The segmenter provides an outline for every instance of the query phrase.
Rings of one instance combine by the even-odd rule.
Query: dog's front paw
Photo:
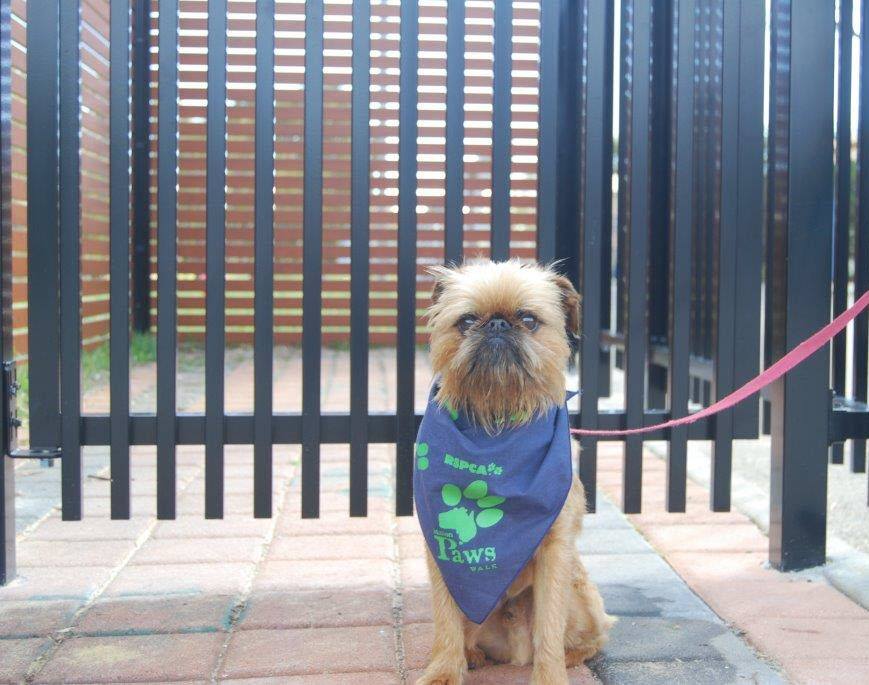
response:
[[[465,652],[468,668],[472,670],[486,665],[488,661],[486,654],[481,648],[474,646],[476,647],[466,648]]]
[[[450,674],[441,672],[431,673],[427,670],[416,682],[416,685],[461,685],[462,681],[462,676],[461,672]]]
[[[535,663],[532,672],[531,685],[569,685],[566,669],[562,666],[556,667],[549,667]]]

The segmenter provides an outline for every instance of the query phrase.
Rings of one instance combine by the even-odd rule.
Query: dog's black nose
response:
[[[511,327],[508,321],[499,317],[494,317],[487,322],[485,326],[486,330],[491,333],[499,333],[507,330]]]

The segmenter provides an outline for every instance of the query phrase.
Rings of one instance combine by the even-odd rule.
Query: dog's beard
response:
[[[533,375],[535,354],[519,338],[515,332],[509,331],[505,333],[487,334],[476,333],[459,349],[467,349],[466,353],[457,358],[459,365],[457,371],[465,373],[468,382],[486,382],[491,379],[500,384],[507,383],[514,379],[520,383]]]
[[[472,421],[491,433],[508,426],[527,422],[563,400],[564,387],[562,375],[552,368],[551,356],[525,334],[514,331],[498,334],[473,333],[459,345],[443,372],[438,398],[466,414]],[[553,382],[553,371],[562,381]]]

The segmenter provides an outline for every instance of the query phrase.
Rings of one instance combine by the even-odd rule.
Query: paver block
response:
[[[389,559],[393,557],[393,539],[391,535],[383,534],[358,534],[360,535],[298,536],[281,537],[274,540],[268,552],[268,558],[277,560],[332,559],[356,560],[361,559]]]
[[[262,546],[261,538],[248,537],[232,538],[206,538],[170,538],[148,539],[130,560],[129,565],[158,564],[211,563],[221,564],[225,562],[254,562]]]
[[[231,612],[237,601],[234,596],[205,595],[201,596],[170,596],[107,598],[100,599],[91,606],[78,624],[77,633],[117,633],[213,631],[223,629],[227,626]]]
[[[730,551],[741,553],[752,551],[759,552],[767,552],[769,542],[754,525],[745,520],[741,523],[695,524],[660,526],[650,526],[644,532],[655,547],[665,552],[685,551],[726,552]]]
[[[386,588],[378,590],[360,590],[336,588],[335,590],[254,593],[249,599],[240,621],[238,629],[268,629],[381,625],[391,625],[393,620],[393,604],[391,592]]]
[[[429,588],[425,587],[412,587],[410,588],[403,588],[401,595],[402,615],[402,619],[404,623],[423,623],[433,621],[431,594]]]
[[[402,586],[406,589],[412,588],[429,587],[429,577],[427,564],[425,558],[403,558],[400,563],[400,570]]]
[[[784,618],[869,619],[869,612],[823,582],[810,582],[802,578],[786,579],[746,580],[735,575],[730,581],[697,579],[692,581],[692,586],[716,612],[729,621],[750,627],[755,617]]]
[[[96,519],[86,521],[61,521],[59,517],[51,517],[43,522],[28,536],[27,540],[80,541],[135,540],[145,532],[150,524],[150,520],[143,518],[124,520]]]
[[[600,584],[598,587],[604,602],[607,613],[619,617],[641,617],[684,618],[708,620],[713,617],[709,609],[685,588],[673,583],[657,582],[650,582],[640,586],[621,584]]]
[[[776,655],[787,669],[789,660],[803,659],[832,658],[852,659],[860,654],[869,668],[869,650],[865,649],[869,642],[869,620],[845,618],[832,619],[822,618],[792,618],[754,617],[750,625],[751,641],[764,653]]]
[[[618,621],[611,630],[609,642],[604,648],[602,654],[603,662],[622,661],[699,660],[706,659],[716,660],[721,658],[719,652],[710,645],[710,641],[727,630],[724,625],[711,621],[685,620],[673,620],[639,617],[625,617]]]
[[[408,534],[402,534],[398,536],[398,541],[399,553],[401,558],[424,558],[426,553],[426,543],[421,533],[418,530],[417,532]]]
[[[83,600],[88,598],[109,579],[112,568],[104,567],[74,566],[70,567],[33,567],[19,569],[17,577],[9,584],[0,588],[0,602],[8,600],[26,600],[37,601],[60,600]]]
[[[191,538],[202,537],[211,539],[222,538],[253,537],[262,538],[274,523],[271,519],[255,519],[251,517],[237,517],[221,519],[206,519],[200,517],[186,517],[170,521],[162,521],[157,524],[152,535],[153,539],[172,538]]]
[[[596,554],[648,553],[653,551],[647,542],[630,527],[600,528],[593,525],[586,525],[578,541],[578,547],[581,555]]]
[[[281,630],[248,630],[236,631],[231,638],[221,676],[225,678],[245,678],[267,676],[316,674],[327,672],[342,673],[373,671],[393,671],[396,667],[393,627],[367,627],[320,628]]]
[[[761,581],[783,579],[789,578],[768,567],[768,553],[762,552],[721,553],[698,552],[672,552],[667,554],[667,559],[681,576],[692,584],[698,580],[725,582],[732,582],[735,577],[743,581]]]
[[[401,630],[405,665],[408,670],[415,669],[423,669],[429,661],[434,635],[434,627],[432,623],[409,623],[405,622]]]
[[[380,559],[357,559],[355,560],[300,560],[296,561],[268,560],[263,563],[254,581],[253,589],[257,592],[279,591],[286,592],[293,592],[301,590],[340,589],[347,591],[366,589],[390,588],[392,583],[392,561]]]
[[[420,525],[416,516],[403,516],[395,518],[395,528],[397,533],[401,535],[406,534],[421,534]]]
[[[78,608],[82,605],[82,601],[69,600],[65,601],[10,601],[0,603],[0,637],[15,637],[44,636],[66,627]]]
[[[83,509],[82,513],[84,525],[90,525],[90,522],[111,520],[111,502],[108,489],[105,489],[105,496],[91,497],[87,492],[83,492]],[[130,520],[148,522],[157,515],[156,494],[137,494],[130,497]],[[75,524],[71,520],[68,524]]]
[[[598,583],[628,583],[636,585],[651,580],[676,580],[672,569],[662,558],[652,551],[638,553],[614,554],[597,553],[583,555],[582,561],[592,578]]]
[[[725,661],[705,659],[700,661],[687,661],[676,659],[664,661],[634,662],[630,661],[620,662],[592,662],[592,668],[596,676],[606,685],[672,685],[678,683],[706,684],[711,685],[737,682],[735,669]]]
[[[821,683],[825,685],[852,685],[869,682],[869,663],[864,659],[842,658],[818,658],[814,659],[794,659],[790,664],[790,674],[794,682],[803,685],[817,685]]]
[[[130,540],[107,540],[83,542],[79,541],[41,540],[27,538],[18,544],[17,559],[19,570],[29,567],[51,566],[58,567],[81,566],[117,566],[134,548],[134,542]],[[78,525],[89,525],[86,521]]]
[[[90,683],[103,683],[196,680],[212,672],[225,637],[222,632],[111,637],[74,637],[63,642],[36,678],[37,683],[67,682]]]
[[[325,515],[318,519],[300,519],[300,505],[296,502],[290,502],[284,515],[279,519],[276,530],[277,536],[324,535],[359,534],[380,534],[391,533],[394,525],[394,519],[390,514],[374,512],[369,517],[349,517],[346,513]]]
[[[39,637],[41,638],[17,639],[6,639],[0,640],[0,682],[6,683],[17,682],[23,679],[31,663],[54,644],[50,639]]]
[[[225,595],[231,595],[239,592],[248,580],[254,568],[253,563],[235,563],[215,564],[165,564],[126,566],[109,585],[104,592],[104,597],[137,596],[196,595],[205,593]]]

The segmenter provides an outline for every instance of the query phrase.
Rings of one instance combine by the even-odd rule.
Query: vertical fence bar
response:
[[[464,54],[465,48],[464,31],[465,9],[463,0],[447,0],[446,53],[446,81],[445,168],[444,255],[446,263],[460,263],[463,255],[463,186],[464,114]]]
[[[303,251],[304,278],[303,285],[303,374],[302,517],[315,517],[319,516],[321,336],[322,314],[322,220],[323,146],[323,0],[309,0],[306,5],[305,60],[304,165],[303,229],[304,246]]]
[[[709,140],[709,114],[710,42],[711,22],[708,2],[702,2],[695,5],[696,9],[698,66],[695,99],[696,107],[695,120],[696,132],[695,155],[695,187],[694,230],[692,244],[692,264],[697,266],[693,269],[692,286],[692,315],[691,352],[698,357],[705,356],[703,345],[704,341],[704,286],[706,270],[704,264],[705,244],[707,220],[708,192],[706,180],[709,172],[708,154]],[[697,378],[693,384],[692,401],[701,402],[701,381]]]
[[[556,121],[559,115],[558,100],[559,70],[559,20],[565,0],[553,0],[541,3],[540,14],[539,93],[538,106],[538,167],[537,190],[537,260],[542,263],[550,262],[556,258],[557,211],[557,163],[558,149]]]
[[[764,80],[763,70],[758,66],[764,63],[765,35],[765,8],[763,3],[742,0],[740,7],[739,70],[739,127],[737,173],[738,211],[736,221],[736,245],[735,310],[732,337],[734,365],[733,386],[739,387],[758,374],[760,362],[761,320],[760,315],[763,238],[763,180],[764,132],[763,128]],[[757,437],[759,426],[759,405],[756,397],[742,403],[732,410],[735,437]]]
[[[866,14],[869,9],[864,1],[861,14],[859,119],[858,131],[859,145],[858,151],[859,159],[858,167],[861,171],[858,180],[858,223],[856,228],[854,253],[855,261],[854,289],[856,298],[869,288],[869,170],[869,105],[869,48],[865,32],[869,24]],[[867,369],[869,365],[869,314],[864,312],[854,320],[853,335],[852,390],[854,398],[865,403],[869,400],[867,392]],[[866,440],[852,440],[851,445],[851,471],[857,473],[866,471]]]
[[[178,9],[177,0],[161,0],[159,7],[158,143],[157,177],[158,289],[157,316],[157,513],[159,519],[174,519],[176,504],[176,365],[177,305],[176,294],[177,272],[177,141]]]
[[[369,257],[370,131],[369,118],[370,96],[370,0],[358,0],[353,2],[351,152],[351,263],[350,362],[350,400],[351,404],[350,427],[350,516],[367,516],[368,468],[368,402],[369,320]]]
[[[632,19],[633,8],[632,1],[621,2],[619,21],[620,46],[619,55],[619,119],[617,171],[618,181],[615,279],[616,283],[615,331],[624,336],[626,317],[626,300],[625,277],[627,233],[630,216],[630,207],[629,196],[630,192],[631,146],[631,119],[632,101],[631,70],[633,31]],[[624,369],[624,348],[616,350],[615,363],[617,368]]]
[[[80,430],[80,360],[81,338],[80,283],[80,244],[81,230],[80,207],[80,169],[79,146],[80,124],[79,55],[80,31],[80,3],[76,0],[60,3],[59,45],[60,53],[59,78],[59,167],[60,191],[59,195],[61,286],[60,290],[61,358],[61,421],[62,518],[66,520],[80,520],[82,511],[82,484]]]
[[[583,187],[582,180],[583,169],[580,160],[584,143],[581,139],[583,31],[583,15],[577,3],[566,0],[558,4],[560,8],[557,37],[558,48],[557,77],[557,88],[555,100],[555,111],[544,119],[542,113],[538,125],[538,130],[548,127],[555,130],[555,202],[553,258],[558,260],[559,269],[578,289],[580,276],[580,226],[581,214],[579,197]]]
[[[612,185],[613,166],[612,162],[613,150],[613,86],[614,64],[614,3],[606,3],[605,10],[604,41],[604,63],[598,67],[602,69],[604,109],[601,124],[603,130],[602,149],[604,164],[603,186],[604,200],[601,218],[602,231],[601,238],[601,248],[602,258],[600,288],[601,298],[601,331],[612,331],[611,307],[612,303],[612,256],[613,234]],[[601,345],[599,353],[598,396],[609,396],[611,392],[611,373],[612,357],[609,345]]]
[[[738,184],[740,123],[739,118],[740,74],[740,1],[723,3],[722,90],[720,165],[719,221],[713,223],[713,239],[716,256],[713,281],[717,287],[713,330],[714,388],[715,398],[719,399],[733,390],[734,357],[733,332],[735,323],[736,293],[737,228],[739,204],[739,188]],[[733,414],[730,410],[716,415],[715,432],[711,453],[710,508],[714,511],[729,511],[730,499],[732,461]]]
[[[775,236],[778,225],[787,221],[788,185],[788,143],[789,83],[790,17],[789,6],[780,2],[770,4],[770,46],[768,135],[767,164],[766,231],[766,243],[768,247],[775,244]],[[766,252],[764,314],[764,368],[768,367],[774,362],[773,349],[773,292],[772,276],[775,267],[774,250],[767,247]],[[763,432],[768,435],[771,430],[771,409],[769,400],[763,400],[762,405]]]
[[[773,0],[773,12],[790,12],[789,63],[781,66],[788,68],[789,103],[787,121],[777,118],[775,126],[785,123],[788,127],[787,222],[776,222],[773,246],[773,355],[779,357],[829,321],[833,187],[832,180],[834,15],[832,3],[818,3],[813,0]],[[770,563],[781,570],[793,570],[824,563],[826,535],[827,438],[829,406],[829,351],[824,349],[772,385],[772,454],[770,532]]]
[[[680,418],[688,414],[690,353],[691,263],[693,212],[694,152],[695,0],[678,0],[675,9],[677,52],[676,61],[675,97],[673,219],[670,241],[669,308],[669,327],[670,361],[668,371],[668,394],[672,418]],[[666,486],[666,509],[670,512],[685,512],[687,467],[687,426],[671,428],[668,450]]]
[[[647,316],[646,297],[649,215],[649,173],[650,37],[650,0],[633,0],[632,91],[630,223],[627,240],[627,287],[628,291],[625,360],[625,395],[626,421],[628,426],[642,425],[644,416],[647,348]],[[641,507],[643,441],[641,436],[629,436],[625,441],[623,481],[623,508],[626,513],[638,513]]]
[[[274,50],[275,0],[263,0],[257,3],[255,50],[256,54],[255,159],[255,187],[254,210],[255,215],[254,336],[254,515],[258,518],[269,518],[272,512],[272,444],[273,342],[274,235],[273,231],[274,173]]]
[[[10,360],[14,357],[12,339],[12,231],[11,112],[11,20],[10,0],[0,0],[0,353],[1,361]],[[0,458],[0,587],[13,580],[16,573],[15,486],[14,462],[3,454]],[[0,421],[0,445],[7,445],[6,422]],[[5,407],[5,402],[0,402],[0,407]]]
[[[110,0],[110,95],[109,150],[110,240],[110,444],[111,482],[111,518],[126,519],[130,517],[129,356],[130,331],[129,293],[130,283],[130,234],[129,223],[130,201],[130,115],[129,84],[130,6],[128,0]]]
[[[397,515],[411,515],[413,510],[412,491],[413,444],[415,437],[415,413],[414,409],[416,314],[416,246],[417,228],[416,211],[418,52],[419,7],[416,0],[408,0],[401,5],[400,48],[399,146],[398,244],[397,249],[397,373],[396,508]]]
[[[226,83],[226,56],[227,0],[209,0],[208,7],[207,121],[206,142],[206,276],[205,409],[205,518],[222,518],[224,509],[225,367],[225,237]]]
[[[852,0],[840,0],[839,19],[837,111],[836,126],[836,180],[833,274],[833,315],[837,316],[848,307],[849,238],[851,203],[851,84],[853,32],[853,9]],[[833,392],[839,396],[844,396],[846,392],[847,358],[847,330],[833,339],[832,346]],[[830,446],[831,463],[840,464],[844,463],[844,444],[836,443]]]
[[[673,0],[654,0],[652,4],[652,44],[650,111],[650,193],[650,227],[648,287],[649,309],[648,320],[650,345],[667,345],[669,294],[668,289],[670,209],[670,174],[663,171],[670,168],[671,140],[671,95],[673,39]],[[648,407],[662,410],[666,405],[667,367],[650,361],[648,371]]]
[[[581,362],[581,379],[583,391],[580,400],[580,419],[582,428],[596,429],[598,420],[598,386],[600,366],[601,299],[592,295],[601,281],[602,235],[612,228],[604,223],[605,207],[611,201],[610,192],[612,159],[607,157],[605,140],[611,137],[611,122],[607,118],[607,98],[611,96],[606,86],[607,32],[610,13],[608,0],[589,0],[587,7],[587,75],[584,101],[587,121],[584,164],[586,171],[583,203],[585,207],[582,229],[582,292],[591,294],[585,298],[582,310],[582,330],[587,331],[582,339]],[[586,494],[588,511],[596,511],[597,440],[591,436],[581,439],[582,454],[579,469]]]
[[[28,297],[28,358],[40,362],[28,365],[29,393],[30,442],[33,447],[55,447],[59,442],[59,396],[57,384],[59,376],[58,185],[58,21],[59,3],[49,2],[28,13],[27,89],[27,196],[32,200],[27,203]]]
[[[133,9],[132,90],[132,123],[133,147],[132,151],[133,261],[132,295],[133,307],[133,328],[141,334],[150,330],[151,305],[150,296],[150,142],[150,46],[151,0],[134,0]]]
[[[700,343],[700,286],[702,268],[693,268],[693,264],[699,264],[702,239],[701,227],[702,223],[704,195],[702,191],[702,180],[706,167],[704,156],[706,141],[706,118],[705,105],[708,95],[703,77],[708,73],[707,45],[708,23],[705,19],[707,14],[702,2],[695,2],[695,56],[694,117],[694,163],[695,177],[692,190],[693,198],[691,255],[692,271],[691,284],[690,339],[690,353],[702,356],[698,350]],[[699,379],[692,376],[690,380],[691,384],[690,398],[691,402],[699,402]]]
[[[498,261],[507,260],[510,255],[510,202],[511,130],[512,38],[512,0],[494,0],[493,65],[492,157],[491,234],[491,259]]]

